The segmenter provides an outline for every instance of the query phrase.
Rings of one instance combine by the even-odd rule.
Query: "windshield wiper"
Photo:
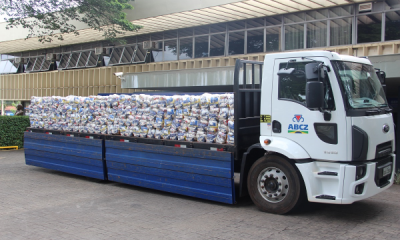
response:
[[[377,115],[381,113],[383,111],[385,114],[390,113],[392,112],[392,108],[391,110],[386,104],[380,104],[380,106],[375,106],[378,108],[367,110],[366,111],[366,115],[368,116],[373,115]],[[387,108],[384,108],[385,107]]]
[[[367,116],[376,115],[380,114],[381,112],[381,110],[379,109],[369,109],[371,110],[367,110],[366,113]]]
[[[391,113],[393,110],[387,105],[389,104],[380,104],[378,108],[381,109],[382,109],[386,112],[384,113]]]

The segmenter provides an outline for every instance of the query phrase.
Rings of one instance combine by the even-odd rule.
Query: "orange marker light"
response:
[[[271,140],[267,139],[265,139],[264,142],[267,146],[268,145],[271,143]]]

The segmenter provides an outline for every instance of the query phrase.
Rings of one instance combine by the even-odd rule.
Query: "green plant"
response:
[[[394,182],[396,184],[400,184],[400,171],[399,169],[395,175]]]
[[[13,101],[11,105],[15,107],[19,106],[17,105],[20,104],[22,103],[19,101],[14,101],[16,102]]]
[[[27,116],[0,116],[0,146],[17,146],[21,149],[23,147],[23,143],[24,133],[27,127],[31,126],[30,125],[29,117]]]

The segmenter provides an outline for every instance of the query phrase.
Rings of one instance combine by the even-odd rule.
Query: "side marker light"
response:
[[[265,139],[264,142],[267,146],[268,145],[271,143],[271,140],[267,139]]]

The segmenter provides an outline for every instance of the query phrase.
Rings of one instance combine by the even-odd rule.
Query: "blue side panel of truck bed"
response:
[[[233,176],[234,172],[233,167],[233,154],[229,152],[220,152],[207,150],[188,148],[180,148],[167,146],[105,140],[105,145],[108,179],[112,181],[175,193],[231,204],[235,203],[234,183]]]
[[[104,140],[100,139],[90,139],[74,137],[69,137],[61,135],[50,135],[41,133],[25,132],[25,136],[24,143],[26,164],[74,174],[93,178],[105,180],[107,176],[105,172],[105,162],[103,158],[103,148]]]

